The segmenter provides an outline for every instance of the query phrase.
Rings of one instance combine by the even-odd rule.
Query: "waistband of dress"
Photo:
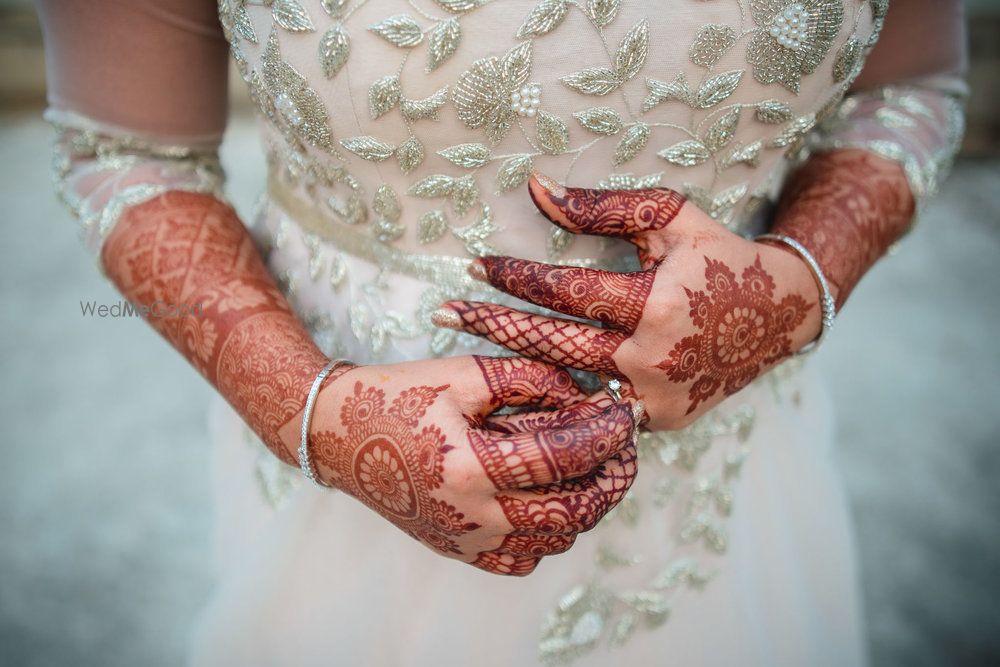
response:
[[[391,247],[363,232],[361,228],[338,221],[331,215],[326,215],[310,200],[300,195],[273,174],[269,174],[267,184],[268,197],[287,217],[305,233],[349,255],[364,260],[385,270],[433,283],[462,284],[470,287],[482,285],[466,273],[472,259],[448,255],[429,255],[407,252]]]
[[[312,200],[303,196],[272,172],[267,178],[267,197],[293,223],[304,233],[346,254],[366,261],[386,271],[409,276],[426,282],[482,289],[483,285],[468,274],[467,270],[472,261],[471,257],[414,253],[397,249],[371,236],[363,226],[347,224],[326,213]],[[562,265],[625,271],[635,270],[629,259],[602,261],[591,258],[573,258],[557,262]]]

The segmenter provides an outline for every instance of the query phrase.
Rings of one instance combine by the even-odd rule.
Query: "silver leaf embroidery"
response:
[[[308,85],[305,78],[281,59],[277,34],[272,30],[262,57],[263,72],[262,80],[272,104],[266,105],[258,96],[258,101],[270,118],[276,118],[272,113],[272,109],[286,121],[289,132],[309,144],[328,151],[333,148],[326,109],[318,95]]]
[[[649,126],[644,123],[636,123],[629,127],[617,146],[615,151],[614,162],[615,166],[619,166],[632,159],[644,149],[648,142],[650,134]]]
[[[418,222],[418,233],[417,231],[418,242],[422,245],[434,242],[440,239],[448,229],[448,222],[444,212],[437,210],[431,210],[421,216]]]
[[[789,126],[770,142],[769,146],[778,148],[785,147],[790,145],[813,128],[816,122],[815,114],[809,114],[793,121]]]
[[[605,67],[591,67],[560,78],[560,81],[569,87],[583,94],[598,96],[604,96],[616,90],[621,83],[615,71]]]
[[[757,140],[747,145],[735,148],[728,156],[721,161],[720,167],[725,170],[737,164],[742,163],[752,167],[756,167],[758,163],[761,150],[763,146],[763,141]]]
[[[398,47],[403,48],[411,48],[421,43],[423,39],[423,33],[421,27],[412,17],[405,15],[397,15],[388,18],[376,24],[369,26],[369,30]]]
[[[391,145],[380,141],[370,136],[359,136],[341,140],[341,145],[346,149],[362,158],[370,161],[379,162],[387,159],[394,154],[395,148]]]
[[[454,188],[455,179],[450,176],[442,174],[433,174],[422,179],[409,188],[408,193],[413,196],[424,198],[435,198],[449,196]]]
[[[451,191],[451,203],[456,215],[461,217],[479,200],[479,188],[474,176],[468,174],[453,181],[453,185]]]
[[[287,30],[294,32],[310,32],[315,30],[312,22],[309,16],[303,7],[295,0],[274,0],[272,7],[272,15],[274,19],[279,25]]]
[[[421,100],[411,100],[404,97],[400,102],[400,110],[404,118],[409,121],[424,119],[438,120],[438,112],[446,104],[448,89],[446,85],[445,87],[437,91],[429,97]]]
[[[438,23],[429,35],[428,56],[428,71],[433,71],[455,53],[461,41],[461,28],[459,22],[455,17]]]
[[[645,63],[648,53],[649,37],[648,22],[644,19],[634,26],[622,40],[615,54],[615,72],[620,81],[627,81],[635,76]]]
[[[715,121],[706,133],[702,140],[706,147],[713,153],[717,152],[726,146],[733,139],[738,123],[741,110],[737,107],[725,113]]]
[[[705,109],[717,105],[729,97],[735,90],[739,84],[744,73],[742,70],[732,70],[709,78],[700,86],[696,96],[696,103],[698,107]]]
[[[404,174],[409,174],[421,165],[425,156],[425,151],[423,146],[417,137],[411,135],[408,139],[401,144],[397,150],[397,157],[400,167]]]
[[[586,9],[588,14],[595,24],[600,27],[604,27],[611,23],[616,17],[620,7],[620,0],[588,0]]]
[[[778,100],[767,100],[757,104],[755,115],[756,119],[761,122],[771,124],[777,124],[789,121],[793,118],[793,111],[789,105]]]
[[[434,0],[435,3],[448,12],[458,14],[466,12],[482,5],[487,0]]]
[[[258,40],[251,21],[245,7],[239,5],[233,12],[233,27],[240,36],[253,43],[257,43]]]
[[[489,162],[492,157],[492,153],[489,147],[479,143],[467,143],[445,148],[437,153],[457,166],[470,169],[480,167]]]
[[[698,165],[710,159],[711,154],[707,147],[699,141],[693,140],[687,140],[678,143],[668,148],[658,152],[658,156],[671,163],[681,166],[689,167]]]
[[[679,101],[691,106],[695,106],[694,94],[682,72],[677,75],[673,82],[668,83],[653,79],[646,79],[646,84],[649,91],[642,105],[642,112],[647,112],[662,102]]]
[[[527,181],[533,170],[533,161],[530,155],[519,155],[508,158],[504,161],[498,171],[497,178],[497,186],[500,193],[507,192],[520,186]]]
[[[389,111],[400,101],[401,89],[399,78],[397,75],[389,75],[377,80],[370,86],[368,97],[370,114],[373,119],[377,119]]]
[[[328,15],[336,19],[342,18],[344,14],[349,1],[350,0],[322,0],[322,6]]]
[[[452,97],[460,119],[467,127],[474,129],[485,127],[487,136],[492,143],[499,143],[508,132],[513,122],[515,113],[510,106],[510,94],[528,80],[531,64],[531,41],[525,41],[510,49],[502,58],[488,57],[475,61],[454,86]]]
[[[560,118],[546,111],[539,111],[537,115],[537,122],[536,127],[539,144],[549,153],[556,154],[564,152],[568,146],[569,140],[568,128]]]
[[[717,24],[709,24],[700,29],[689,51],[689,56],[692,62],[703,67],[711,67],[720,59],[722,55],[736,43],[737,37],[735,30],[729,26]]]
[[[592,132],[599,134],[611,136],[620,132],[624,128],[624,123],[619,113],[614,109],[610,107],[595,107],[586,110],[574,113],[573,115],[583,127]]]
[[[401,206],[397,196],[392,187],[387,184],[383,183],[377,187],[373,200],[372,209],[375,214],[390,221],[395,222],[399,220],[402,214]]]
[[[543,0],[535,6],[525,19],[517,33],[519,40],[534,36],[539,36],[547,33],[559,25],[566,17],[569,5],[567,0]]]
[[[855,68],[859,61],[862,54],[862,47],[861,42],[856,36],[852,36],[838,51],[833,66],[833,80],[838,83],[845,81],[854,72]]]
[[[465,243],[466,251],[473,256],[482,256],[496,254],[495,248],[486,243],[486,239],[500,229],[494,223],[491,207],[483,204],[481,216],[474,222],[464,227],[452,229],[453,235]]]
[[[347,62],[350,51],[350,38],[344,27],[338,24],[328,30],[321,39],[319,45],[319,58],[326,79],[333,78]]]

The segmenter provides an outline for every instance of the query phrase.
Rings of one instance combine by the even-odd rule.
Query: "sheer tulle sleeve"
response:
[[[891,6],[884,31],[852,93],[845,98],[834,114],[818,127],[811,140],[813,152],[846,148],[862,148],[899,163],[904,169],[918,208],[933,194],[947,173],[960,146],[964,128],[964,101],[968,92],[964,77],[966,65],[964,26],[961,3],[956,0],[897,0]]]
[[[174,189],[222,195],[223,175],[216,152],[225,126],[227,49],[213,3],[203,0],[132,0],[124,1],[42,0],[39,5],[46,45],[49,107],[45,115],[56,129],[54,165],[55,190],[81,223],[84,242],[95,255],[125,208]]]

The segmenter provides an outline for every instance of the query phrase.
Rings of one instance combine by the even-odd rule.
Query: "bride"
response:
[[[807,353],[820,345],[861,276],[905,233],[946,170],[962,135],[962,15],[953,0],[781,0],[218,0],[40,2],[48,52],[50,119],[57,131],[56,188],[81,222],[83,238],[112,282],[224,398],[212,409],[219,585],[195,629],[190,660],[197,665],[528,665],[533,664],[858,665],[866,659],[845,501],[830,459],[832,410]],[[257,214],[243,222],[226,201],[216,153],[226,120],[227,51],[257,107],[270,172]]]

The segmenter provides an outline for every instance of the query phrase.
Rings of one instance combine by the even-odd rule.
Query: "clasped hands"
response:
[[[547,218],[569,232],[621,238],[637,246],[641,270],[632,274],[552,265],[506,257],[483,257],[474,262],[469,273],[507,293],[560,315],[537,315],[493,303],[450,301],[434,314],[434,323],[484,337],[520,355],[513,358],[468,357],[338,369],[318,397],[311,440],[317,470],[323,481],[352,495],[436,552],[497,574],[524,575],[533,571],[542,557],[568,551],[579,533],[590,529],[624,497],[636,474],[635,436],[640,424],[656,430],[681,428],[816,336],[820,325],[817,288],[807,267],[794,255],[776,246],[752,243],[728,231],[670,189],[609,191],[567,188],[536,175],[528,185],[535,204]],[[563,368],[581,369],[622,381],[624,397],[616,402],[604,391],[588,397]]]

